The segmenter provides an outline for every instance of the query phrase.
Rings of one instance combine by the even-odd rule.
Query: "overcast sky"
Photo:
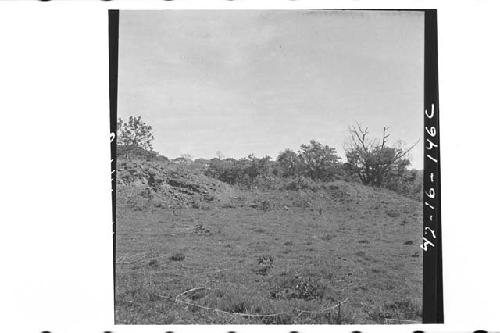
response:
[[[369,127],[371,134],[380,138],[384,125],[390,128],[392,143],[399,139],[409,145],[421,140],[411,155],[413,168],[422,169],[424,16],[420,12],[330,11],[210,11],[120,11],[118,116],[141,115],[154,131],[153,149],[172,159],[186,153],[196,158],[213,158],[218,150],[228,157],[240,158],[252,153],[258,156],[270,155],[274,158],[287,147],[297,151],[300,145],[315,139],[336,148],[340,155],[344,156],[343,146],[348,137],[348,126],[357,122]]]

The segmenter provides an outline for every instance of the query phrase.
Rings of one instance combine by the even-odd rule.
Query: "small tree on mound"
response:
[[[119,118],[117,124],[117,131],[118,135],[117,140],[117,144],[122,147],[122,152],[123,150],[127,159],[128,157],[128,152],[132,150],[137,148],[141,148],[148,151],[152,151],[152,146],[151,142],[153,141],[154,137],[152,133],[152,127],[148,125],[142,121],[141,116],[130,116],[127,122],[126,122]]]
[[[278,154],[277,161],[279,166],[284,177],[288,177],[297,176],[300,170],[300,160],[298,154],[293,151],[287,148],[286,150]]]
[[[312,139],[308,145],[301,145],[301,149],[298,156],[300,161],[301,173],[306,176],[314,180],[324,180],[322,181],[331,180],[337,171],[339,164],[338,165],[339,157],[335,149],[328,146],[329,145],[324,145]]]
[[[394,182],[395,177],[401,177],[405,174],[406,169],[410,162],[407,156],[410,151],[416,144],[408,148],[398,147],[388,147],[387,140],[391,134],[387,133],[388,128],[384,127],[382,140],[368,139],[368,128],[362,128],[358,123],[356,127],[350,127],[351,139],[350,143],[345,147],[348,169],[359,176],[360,180],[367,185],[382,186]]]

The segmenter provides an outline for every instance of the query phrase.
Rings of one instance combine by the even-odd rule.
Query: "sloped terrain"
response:
[[[241,190],[203,175],[200,169],[166,162],[134,160],[118,162],[117,172],[116,295],[116,322],[124,324],[159,324],[204,323],[215,324],[234,323],[253,324],[325,323],[334,324],[357,323],[409,323],[421,321],[422,275],[422,258],[419,247],[422,225],[422,203],[387,190],[377,189],[339,180],[312,190]]]
[[[161,208],[186,208],[216,201],[223,201],[230,197],[234,191],[232,187],[215,179],[207,177],[198,169],[191,169],[166,162],[162,162],[138,160],[124,160],[117,163],[117,186],[121,195],[117,195],[117,201],[129,206],[133,209],[141,210],[151,206]]]

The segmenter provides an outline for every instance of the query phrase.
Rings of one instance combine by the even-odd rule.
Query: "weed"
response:
[[[185,255],[182,253],[177,253],[173,255],[170,258],[170,260],[175,261],[183,261],[185,259]]]
[[[258,266],[254,269],[254,272],[259,275],[267,275],[270,270],[272,269],[274,262],[274,257],[270,255],[262,255],[257,258],[257,262]]]
[[[263,265],[272,265],[274,261],[274,257],[270,255],[262,255],[257,258],[257,260],[258,264]]]
[[[159,263],[157,259],[152,259],[148,262],[148,266],[153,268],[157,268],[159,267]]]
[[[209,235],[211,233],[210,230],[201,224],[196,224],[194,228],[193,233],[200,235]]]

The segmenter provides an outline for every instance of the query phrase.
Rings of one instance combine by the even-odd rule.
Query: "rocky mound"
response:
[[[137,160],[120,160],[117,164],[117,201],[140,208],[146,205],[150,205],[167,208],[201,206],[205,203],[216,201],[222,201],[231,196],[233,191],[230,186],[219,181],[205,176],[200,169],[190,168],[184,165],[177,165],[167,162],[162,163],[135,159]]]
[[[339,205],[347,207],[351,205],[378,202],[412,202],[412,199],[404,198],[394,192],[384,189],[365,186],[359,183],[338,180],[326,183],[302,182],[298,180],[283,180],[272,189],[264,190],[255,189],[249,190],[240,190],[236,187],[204,175],[202,165],[192,164],[177,164],[168,160],[162,161],[150,161],[143,159],[119,159],[117,166],[117,204],[128,206],[135,210],[142,210],[148,207],[174,208],[195,208],[199,209],[248,207],[262,210],[298,208],[316,210],[320,211],[325,208]]]

